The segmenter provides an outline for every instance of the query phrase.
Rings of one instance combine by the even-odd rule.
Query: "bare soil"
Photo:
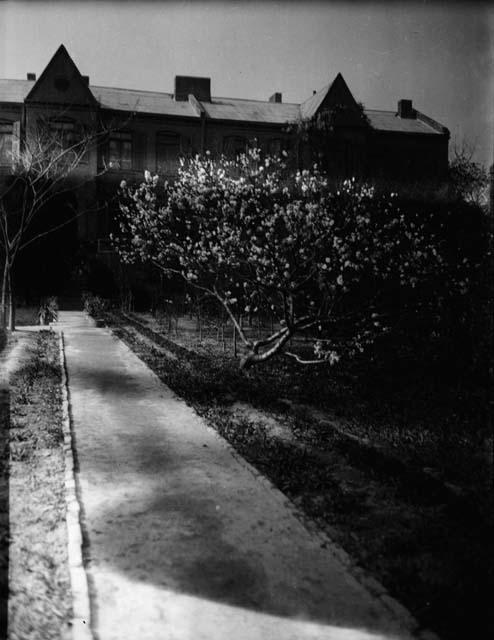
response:
[[[24,342],[17,352],[19,360],[11,376],[11,417],[9,451],[10,459],[10,574],[8,640],[61,640],[69,638],[68,622],[71,611],[70,584],[67,560],[67,540],[65,516],[63,438],[62,427],[59,351],[57,338],[51,331],[31,332],[20,332],[15,340]]]

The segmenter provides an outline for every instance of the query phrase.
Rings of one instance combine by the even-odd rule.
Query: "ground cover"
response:
[[[11,418],[8,448],[3,452],[9,454],[10,488],[10,531],[9,640],[45,640],[69,638],[67,622],[70,618],[70,586],[67,559],[64,483],[64,465],[60,383],[61,377],[57,337],[50,331],[14,333],[14,347],[17,351],[17,362],[10,379],[11,407]]]
[[[375,467],[346,449],[345,443],[333,429],[315,421],[305,411],[291,412],[278,402],[280,394],[299,400],[314,402],[324,394],[327,403],[335,402],[340,415],[345,413],[343,400],[337,405],[338,395],[350,390],[348,402],[355,398],[350,379],[337,379],[331,390],[324,386],[329,381],[312,376],[308,382],[302,372],[269,364],[246,375],[238,371],[236,363],[222,350],[190,350],[181,336],[156,333],[129,319],[112,315],[114,331],[173,389],[184,398],[248,460],[274,482],[313,521],[323,528],[355,558],[357,563],[382,583],[391,594],[406,605],[425,627],[433,628],[444,638],[486,637],[494,631],[494,624],[489,611],[489,596],[494,586],[494,576],[490,568],[494,547],[493,524],[480,517],[478,512],[445,500],[443,495],[424,491],[424,487],[389,473],[387,468]]]
[[[337,418],[346,431],[362,439],[383,447],[418,468],[429,468],[445,480],[477,494],[484,491],[489,472],[482,441],[483,433],[479,426],[486,423],[486,390],[483,379],[466,374],[460,385],[445,377],[448,367],[439,362],[421,372],[411,358],[387,353],[380,359],[371,353],[351,362],[343,362],[329,371],[299,366],[288,359],[268,362],[259,367],[246,378],[238,375],[232,356],[234,352],[231,327],[204,322],[199,334],[195,321],[187,318],[158,320],[149,314],[132,314],[133,318],[177,345],[193,352],[188,358],[193,358],[197,365],[203,362],[229,374],[220,377],[214,392],[223,394],[225,379],[232,377],[237,387],[244,385],[243,396],[256,395],[256,403],[271,403],[286,396],[293,404],[308,405],[327,412],[328,417]],[[294,346],[299,350],[305,347],[302,339]],[[263,327],[251,329],[262,336]]]
[[[7,334],[0,329],[0,639],[5,640],[7,632],[8,602],[8,584],[9,562],[8,550],[9,538],[9,475],[8,452],[8,440],[10,415],[8,383],[3,365],[4,359],[4,350],[7,344]]]

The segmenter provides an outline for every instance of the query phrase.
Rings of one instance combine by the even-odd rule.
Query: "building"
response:
[[[313,121],[325,113],[336,113],[326,160],[328,170],[338,177],[356,175],[372,179],[437,181],[447,172],[449,132],[445,127],[415,109],[410,99],[400,99],[396,110],[386,111],[367,109],[361,110],[340,73],[332,82],[300,104],[283,103],[281,93],[276,92],[266,101],[232,98],[219,98],[211,95],[211,80],[207,78],[176,76],[173,93],[130,90],[92,85],[88,77],[81,74],[62,44],[39,77],[29,72],[25,80],[0,80],[0,174],[9,174],[16,145],[26,137],[41,117],[48,119],[53,130],[74,136],[81,127],[103,124],[110,132],[79,166],[75,175],[90,179],[83,189],[72,193],[72,206],[86,213],[78,218],[77,237],[89,253],[105,252],[108,248],[107,238],[112,219],[108,204],[122,178],[137,180],[145,169],[173,176],[179,156],[208,150],[212,153],[236,154],[253,141],[268,153],[279,153],[282,148],[288,150],[295,161],[303,166],[316,158],[310,142],[302,141],[290,124],[302,121]]]

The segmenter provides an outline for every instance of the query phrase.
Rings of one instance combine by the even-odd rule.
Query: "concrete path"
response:
[[[166,387],[126,346],[105,329],[98,328],[81,312],[61,312],[58,326],[64,333],[71,411],[79,467],[78,480],[86,543],[85,554],[91,601],[93,634],[99,640],[338,640],[404,639],[410,637],[403,624],[351,577],[328,548],[321,547],[322,540],[299,522],[285,497],[251,469],[196,413]]]

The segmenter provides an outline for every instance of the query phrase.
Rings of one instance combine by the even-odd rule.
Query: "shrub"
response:
[[[38,311],[38,321],[40,325],[47,325],[52,322],[56,322],[58,318],[58,302],[56,297],[50,297],[42,300]]]
[[[98,317],[106,311],[109,310],[111,305],[109,300],[93,294],[85,292],[83,295],[83,300],[84,308],[85,312],[94,317]]]

